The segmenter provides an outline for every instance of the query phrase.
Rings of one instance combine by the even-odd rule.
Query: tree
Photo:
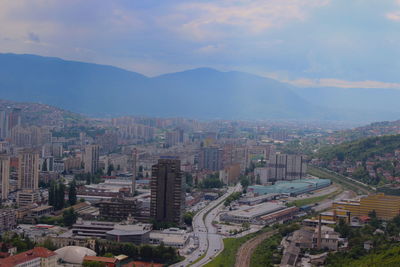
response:
[[[351,227],[347,224],[343,218],[341,218],[335,228],[335,231],[339,233],[340,233],[341,237],[345,238],[349,237],[351,231]]]
[[[76,183],[75,178],[69,185],[68,200],[70,205],[72,206],[76,204],[77,202],[77,194]]]
[[[63,215],[63,221],[66,226],[71,226],[75,223],[77,219],[77,215],[74,210],[73,208],[68,208],[70,209],[64,210]]]
[[[65,185],[63,183],[59,183],[56,190],[55,200],[55,208],[56,210],[60,210],[64,208],[65,204]]]
[[[84,261],[82,264],[83,267],[106,267],[106,264],[102,262],[88,261]]]
[[[140,250],[140,254],[143,259],[146,260],[151,260],[153,257],[153,248],[151,246],[147,245],[143,245]]]
[[[248,178],[247,177],[243,177],[240,181],[241,184],[244,189],[246,189],[250,184],[250,182]]]
[[[55,193],[56,188],[56,184],[54,180],[53,179],[50,183],[49,192],[49,205],[54,206],[55,206],[55,197],[56,191]]]
[[[184,222],[186,225],[190,226],[192,225],[193,217],[193,213],[191,212],[186,212],[183,217]]]
[[[43,243],[40,244],[41,247],[44,247],[48,249],[53,251],[57,249],[57,248],[51,240],[51,239],[48,238],[44,240]]]
[[[110,176],[111,176],[112,172],[113,170],[114,172],[114,168],[113,164],[110,164],[108,167],[107,171],[107,175]]]

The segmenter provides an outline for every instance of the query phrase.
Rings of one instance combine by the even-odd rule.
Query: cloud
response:
[[[398,11],[396,12],[391,12],[386,14],[386,18],[393,21],[400,21],[400,12]]]
[[[320,79],[311,79],[301,78],[303,79],[289,80],[285,80],[285,82],[289,83],[296,86],[303,87],[327,87],[350,88],[368,88],[391,89],[400,89],[400,83],[390,83],[378,81],[368,81],[370,80],[362,81],[350,81],[335,79],[328,78]]]
[[[28,35],[28,40],[33,42],[40,43],[40,39],[39,35],[36,34],[32,32],[29,32]]]
[[[190,14],[185,21],[181,21],[181,30],[187,35],[199,39],[212,38],[218,36],[225,36],[228,28],[232,32],[237,33],[237,31],[254,34],[260,34],[265,31],[272,28],[281,27],[287,23],[295,21],[304,21],[307,17],[309,12],[315,8],[327,5],[331,1],[327,0],[272,0],[268,1],[262,0],[221,0],[212,2],[206,1],[185,3],[178,6],[177,12],[181,13]]]

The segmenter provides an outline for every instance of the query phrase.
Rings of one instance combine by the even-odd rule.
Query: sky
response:
[[[58,57],[65,59],[112,65],[151,76],[200,67],[210,67],[225,71],[235,70],[248,72],[274,78],[300,86],[329,86],[351,88],[400,88],[400,0],[213,0],[82,0],[0,0],[0,52],[24,53]]]

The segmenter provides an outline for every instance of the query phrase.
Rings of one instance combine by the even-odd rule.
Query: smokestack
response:
[[[321,249],[321,234],[322,236],[321,229],[321,214],[319,214],[318,230],[317,245],[317,249]]]

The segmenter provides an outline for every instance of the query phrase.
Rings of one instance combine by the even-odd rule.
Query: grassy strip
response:
[[[320,202],[324,200],[333,198],[342,192],[342,191],[343,190],[339,189],[335,191],[326,195],[319,196],[310,198],[303,199],[292,201],[294,202],[290,202],[290,204],[295,206],[298,207],[302,207],[302,206]]]
[[[206,217],[212,210],[213,210],[225,201],[225,199],[219,202],[204,214],[202,219],[203,219],[204,222]],[[206,252],[205,253],[189,265],[187,266],[189,266],[193,265],[201,260],[206,256]],[[206,251],[208,250],[208,245],[207,243],[207,247]],[[231,195],[235,193],[233,191],[233,193]]]
[[[255,233],[250,234],[239,238],[227,238],[223,240],[224,244],[224,250],[216,257],[210,262],[203,266],[208,267],[221,267],[219,266],[228,267],[234,267],[236,259],[236,255],[241,245],[242,245],[248,240],[253,238],[259,234],[264,232],[271,231],[271,228],[268,227],[261,230]]]
[[[254,252],[251,257],[251,261],[250,266],[255,267],[271,267],[275,266],[281,262],[282,254],[278,252],[278,247],[282,239],[282,234],[278,233],[269,238],[265,239],[259,244]]]
[[[206,256],[206,253],[202,253],[204,254],[187,266],[191,266],[195,264],[201,260]]]
[[[330,179],[336,183],[337,183],[348,189],[358,193],[359,194],[371,193],[373,190],[360,184],[355,184],[351,181],[347,179],[343,176],[329,172],[326,171],[320,168],[315,167],[309,165],[307,168],[307,172],[312,175],[321,178],[326,179]]]

